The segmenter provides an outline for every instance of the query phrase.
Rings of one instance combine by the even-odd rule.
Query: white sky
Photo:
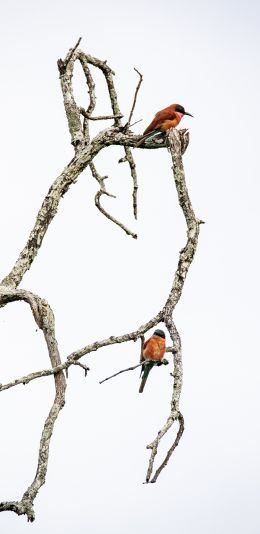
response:
[[[100,386],[98,380],[139,360],[139,345],[133,343],[104,349],[82,360],[92,368],[86,380],[79,368],[70,370],[66,405],[59,418],[52,441],[47,479],[35,502],[36,520],[31,526],[13,513],[0,513],[0,532],[76,534],[163,533],[194,534],[259,534],[259,349],[257,313],[259,305],[259,152],[258,141],[259,111],[259,4],[255,1],[134,1],[22,1],[2,2],[0,27],[1,178],[1,278],[8,273],[28,237],[37,212],[50,184],[73,156],[62,100],[56,63],[82,35],[82,50],[106,60],[115,70],[121,110],[128,116],[137,80],[134,65],[145,75],[134,117],[144,120],[133,129],[140,134],[158,110],[177,101],[196,117],[183,119],[182,126],[190,128],[191,142],[184,159],[188,186],[196,215],[207,222],[201,229],[198,251],[174,317],[183,341],[184,379],[181,408],[185,418],[185,433],[175,454],[155,485],[143,485],[148,459],[146,448],[168,415],[172,384],[169,367],[152,372],[143,395],[138,395],[138,371],[123,375]],[[179,251],[185,241],[185,225],[177,202],[167,150],[134,151],[139,177],[139,219],[136,224],[131,213],[131,182],[127,167],[116,164],[123,150],[119,147],[102,152],[96,160],[99,172],[110,175],[108,188],[118,199],[105,199],[104,205],[140,235],[135,242],[97,212],[93,200],[97,185],[86,170],[64,198],[37,257],[20,286],[47,298],[54,310],[62,361],[72,351],[98,339],[131,331],[157,313],[167,297]],[[55,393],[52,377],[1,393],[1,489],[0,500],[19,499],[34,476],[41,430]],[[0,310],[1,353],[0,382],[4,383],[28,372],[50,367],[43,340],[25,304],[17,303]],[[96,113],[110,113],[101,77],[97,72],[98,102]],[[74,81],[75,93],[82,105],[87,105],[86,89],[78,67]],[[166,441],[164,452],[173,438],[173,433]]]

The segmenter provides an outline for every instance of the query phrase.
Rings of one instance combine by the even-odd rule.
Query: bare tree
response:
[[[123,147],[124,154],[120,162],[126,162],[129,166],[133,187],[133,213],[137,219],[137,197],[138,187],[136,170],[131,148],[136,146],[141,137],[133,134],[130,128],[138,92],[142,81],[142,75],[137,71],[139,78],[128,120],[124,124],[113,79],[113,72],[106,62],[85,53],[79,49],[80,38],[75,47],[70,50],[64,60],[58,59],[58,66],[65,110],[72,142],[75,152],[74,157],[52,184],[39,210],[35,224],[24,247],[11,271],[0,283],[0,307],[21,299],[29,305],[37,326],[43,331],[51,364],[50,368],[31,373],[5,384],[0,384],[0,392],[21,384],[27,384],[31,381],[46,376],[53,375],[55,386],[55,398],[44,425],[39,447],[37,470],[34,479],[19,501],[0,502],[0,511],[13,511],[19,515],[26,514],[28,521],[34,521],[34,500],[40,488],[45,482],[47,472],[50,442],[56,421],[65,402],[67,369],[73,365],[79,365],[87,375],[88,367],[79,361],[82,357],[103,347],[132,340],[142,340],[145,333],[160,322],[164,322],[172,340],[172,346],[166,350],[173,354],[173,370],[174,382],[171,403],[168,418],[152,443],[146,446],[151,451],[146,476],[146,483],[155,482],[163,468],[166,466],[184,431],[184,419],[179,409],[179,404],[182,385],[182,364],[181,341],[173,317],[173,311],[180,298],[185,280],[196,250],[201,221],[195,217],[186,186],[182,157],[189,143],[189,131],[172,129],[166,136],[156,140],[147,140],[138,148],[143,149],[158,149],[167,147],[171,155],[173,174],[178,195],[179,204],[185,217],[187,228],[187,240],[179,255],[179,259],[167,300],[156,316],[131,332],[95,341],[70,354],[62,362],[55,333],[55,321],[53,312],[48,302],[30,291],[18,288],[27,270],[29,270],[42,244],[44,236],[57,212],[59,202],[84,169],[89,166],[93,176],[99,182],[99,190],[95,198],[95,204],[102,214],[119,227],[128,235],[136,239],[137,235],[105,210],[101,203],[102,194],[111,196],[106,187],[105,176],[100,176],[93,162],[96,155],[104,148],[111,145],[119,145]],[[105,79],[111,103],[112,112],[105,116],[93,116],[96,102],[95,86],[90,67],[95,67],[101,71]],[[72,82],[74,66],[77,60],[80,64],[85,76],[89,94],[89,105],[86,110],[76,104],[73,94]],[[177,436],[160,466],[155,471],[154,464],[160,441],[176,420],[179,425]],[[89,122],[94,121],[113,120],[113,125],[101,131],[94,137],[90,139]]]

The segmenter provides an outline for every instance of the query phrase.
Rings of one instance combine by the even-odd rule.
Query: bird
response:
[[[136,146],[140,146],[143,142],[143,141],[160,135],[165,132],[169,129],[177,126],[181,120],[184,115],[188,115],[194,117],[189,112],[185,111],[184,107],[178,104],[173,104],[156,113],[154,118],[147,128],[144,130],[142,138],[139,140]]]
[[[142,393],[148,376],[151,370],[154,365],[159,365],[163,358],[166,350],[165,335],[164,331],[160,329],[156,329],[151,337],[144,342],[141,358],[141,362],[144,361],[141,372],[142,378],[141,384],[139,389],[139,393]]]

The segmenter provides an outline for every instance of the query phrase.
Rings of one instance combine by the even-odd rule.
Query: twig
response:
[[[166,365],[169,363],[168,360],[164,359],[157,362],[156,362],[153,360],[140,361],[140,363],[134,366],[121,370],[118,372],[106,378],[99,382],[99,384],[101,384],[106,381],[124,372],[134,370],[139,367],[147,364],[152,362],[155,365],[162,365],[160,364]],[[143,338],[143,336],[139,336],[141,337],[142,340]]]
[[[88,371],[91,369],[84,364],[78,361],[73,360],[69,361],[69,360],[65,363],[67,363],[66,372],[66,378],[68,378],[68,369],[70,365],[77,365],[81,367],[84,371],[85,376],[86,378]]]
[[[98,172],[93,162],[92,161],[89,165],[92,175],[98,182],[102,191],[106,191],[106,187],[104,181],[104,180],[108,179],[108,176],[101,176]],[[111,195],[112,197],[116,198],[115,196]]]
[[[184,431],[184,419],[181,413],[179,412],[178,420],[179,422],[179,429],[175,440],[173,444],[168,451],[164,460],[157,470],[156,471],[153,477],[150,482],[155,483],[162,470],[166,467],[171,456],[175,449],[178,445]]]
[[[103,194],[108,196],[112,198],[116,198],[116,196],[111,194],[107,192],[104,180],[108,178],[108,176],[104,176],[102,177],[97,171],[95,166],[92,161],[90,164],[90,168],[93,176],[98,182],[100,186],[100,190],[96,193],[95,198],[95,204],[99,211],[109,219],[121,228],[129,235],[130,235],[134,238],[137,238],[137,234],[135,234],[120,222],[111,215],[101,206],[100,202],[100,198]]]
[[[137,198],[138,184],[137,179],[136,166],[133,157],[132,152],[130,148],[125,146],[125,156],[124,161],[127,161],[129,164],[131,174],[133,182],[133,190],[132,194],[133,202],[133,211],[135,219],[137,219]]]
[[[112,69],[108,66],[106,61],[103,61],[88,54],[83,53],[82,51],[78,51],[78,57],[80,61],[84,61],[93,66],[99,68],[102,72],[104,76],[106,81],[110,99],[112,109],[114,118],[122,115],[118,104],[117,94],[114,86],[113,77],[114,73]],[[115,118],[114,126],[116,127],[121,125],[120,118]]]
[[[91,114],[84,109],[85,108],[80,107],[80,113],[86,118],[90,120],[96,121],[101,120],[108,120],[112,119],[123,118],[123,115],[119,115],[115,116],[113,115],[95,116],[96,117],[89,115]]]
[[[95,204],[101,213],[107,217],[110,220],[120,227],[126,234],[131,236],[135,239],[137,239],[137,234],[128,229],[128,228],[115,218],[108,213],[101,205],[100,202],[100,198],[102,195],[106,195],[110,197],[115,198],[115,196],[111,194],[104,190],[100,190],[96,193],[95,198]]]
[[[144,119],[140,119],[138,120],[128,126],[130,127],[128,128],[132,127],[140,122],[144,121],[142,120]]]
[[[118,372],[100,381],[99,384],[101,384],[106,381],[122,373],[129,371],[134,370],[142,365],[142,362],[134,366],[121,370]]]
[[[133,158],[132,153],[129,147],[125,147],[125,156],[124,161],[128,161],[133,182],[133,191],[132,195],[133,201],[133,211],[135,219],[137,219],[137,198],[138,184],[137,179],[136,166]],[[138,92],[140,88],[143,78],[142,74],[135,68],[134,69],[138,74],[140,78],[135,91],[134,98],[132,106],[127,123],[126,124],[123,129],[124,134],[128,130],[133,114],[135,107],[137,99]]]
[[[59,59],[57,63],[58,63],[58,66],[61,73],[63,75],[66,70],[67,66],[73,55],[80,43],[82,38],[80,37],[77,42],[75,46],[70,50],[65,60]]]
[[[138,92],[140,88],[143,78],[142,74],[135,68],[134,69],[137,73],[139,76],[139,81],[136,88],[134,96],[134,98],[132,106],[127,123],[126,124],[124,127],[124,131],[127,131],[128,128],[132,119],[133,114],[135,107],[137,99]]]

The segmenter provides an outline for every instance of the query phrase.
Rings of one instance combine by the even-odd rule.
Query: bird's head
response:
[[[164,331],[160,329],[156,329],[153,334],[154,335],[156,335],[165,339],[165,335]]]
[[[194,116],[190,114],[191,113],[185,111],[184,107],[178,104],[175,104],[175,110],[176,112],[181,114],[182,116],[184,115],[188,115],[192,117]]]

